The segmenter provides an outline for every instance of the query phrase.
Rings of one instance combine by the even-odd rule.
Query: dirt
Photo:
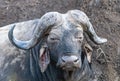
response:
[[[104,37],[108,39],[108,42],[102,45],[97,46],[93,43],[90,40],[91,44],[91,45],[94,49],[92,60],[92,64],[95,72],[95,74],[98,79],[98,81],[120,81],[120,0],[0,0],[0,26],[2,26],[16,22],[19,22],[34,19],[39,18],[44,14],[50,11],[57,11],[63,13],[68,11],[69,10],[74,9],[78,9],[84,11],[88,16],[95,29],[95,30],[99,36]],[[101,54],[101,55],[99,54],[100,52]]]

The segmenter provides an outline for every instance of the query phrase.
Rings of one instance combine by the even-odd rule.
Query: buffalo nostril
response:
[[[79,60],[80,59],[76,59],[75,61],[74,59],[74,62],[78,62]]]
[[[66,63],[71,62],[71,63],[74,62],[78,62],[79,58],[76,56],[64,56],[61,58],[62,62]]]
[[[65,62],[64,58],[63,60],[62,58],[62,62]]]

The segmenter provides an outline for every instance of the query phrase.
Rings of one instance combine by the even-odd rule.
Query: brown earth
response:
[[[0,0],[0,26],[3,26],[11,23],[29,20],[32,19],[40,18],[41,16],[47,12],[52,11],[57,11],[63,13],[68,11],[69,10],[74,9],[78,9],[83,11],[87,14],[95,29],[95,30],[99,36],[104,37],[108,39],[108,42],[102,45],[98,46],[97,46],[90,41],[91,46],[94,48],[93,56],[92,59],[92,63],[96,76],[98,79],[98,81],[120,81],[120,0]],[[101,55],[98,54],[101,53]]]

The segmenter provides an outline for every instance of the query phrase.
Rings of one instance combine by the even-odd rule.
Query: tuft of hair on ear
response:
[[[48,65],[50,62],[50,58],[47,44],[45,43],[43,43],[39,51],[40,55],[39,53],[39,65],[42,73],[47,69]]]
[[[91,58],[93,50],[91,46],[87,43],[84,43],[82,47],[83,52],[87,58],[88,62],[91,63]]]

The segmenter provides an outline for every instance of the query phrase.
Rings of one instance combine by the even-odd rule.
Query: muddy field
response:
[[[120,0],[0,0],[0,25],[1,27],[8,24],[16,22],[24,21],[32,19],[40,18],[41,16],[47,12],[52,11],[57,11],[63,13],[68,11],[69,10],[74,9],[78,9],[83,11],[87,14],[95,29],[95,30],[99,36],[104,37],[108,39],[108,42],[102,45],[98,46],[96,46],[93,42],[89,41],[90,44],[94,49],[92,60],[92,64],[95,72],[95,74],[98,79],[98,81],[120,81]]]

